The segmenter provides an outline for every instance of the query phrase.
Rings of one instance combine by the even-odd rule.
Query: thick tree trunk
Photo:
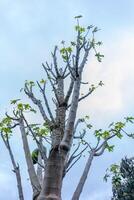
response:
[[[87,161],[86,165],[82,174],[80,180],[78,184],[71,200],[79,200],[81,194],[84,186],[85,184],[85,182],[87,178],[93,159],[94,155],[94,152],[91,152]]]
[[[47,163],[44,180],[43,179],[43,184],[41,192],[38,198],[38,200],[61,200],[61,191],[63,175],[64,166],[66,154],[66,151],[62,149],[56,148],[54,148],[50,153]]]

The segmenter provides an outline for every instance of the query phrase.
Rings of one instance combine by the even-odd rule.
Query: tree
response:
[[[75,27],[76,35],[76,41],[71,41],[69,45],[62,41],[60,47],[55,46],[54,51],[52,54],[52,63],[50,64],[47,62],[42,64],[43,68],[45,71],[47,78],[36,82],[32,81],[26,81],[23,89],[22,90],[32,102],[32,104],[24,103],[19,99],[11,100],[12,109],[12,113],[6,113],[6,115],[1,121],[0,126],[1,136],[8,150],[14,169],[16,175],[19,195],[21,200],[23,200],[23,194],[19,166],[16,162],[10,146],[9,140],[17,127],[19,127],[22,138],[23,147],[31,186],[33,190],[33,200],[61,200],[61,192],[63,179],[67,173],[83,155],[86,150],[89,155],[87,162],[84,168],[83,173],[71,199],[74,200],[78,200],[81,194],[94,157],[102,155],[106,149],[109,151],[113,151],[114,146],[109,143],[110,140],[115,137],[121,139],[125,132],[124,129],[127,123],[134,120],[132,117],[128,117],[122,122],[111,123],[107,130],[93,130],[92,126],[89,122],[89,115],[79,119],[76,118],[79,103],[95,91],[98,87],[103,85],[102,80],[96,85],[91,85],[86,94],[80,96],[80,91],[81,85],[86,84],[82,79],[82,74],[88,59],[89,53],[93,50],[98,61],[100,62],[104,56],[99,52],[97,50],[97,46],[99,46],[103,43],[95,40],[95,34],[99,29],[91,25],[86,28],[81,26],[78,19],[82,16],[75,16],[77,22]],[[37,109],[40,113],[44,122],[37,120],[34,124],[27,120],[27,113],[31,115],[37,115]],[[36,149],[31,154],[28,139],[31,136],[36,144]],[[52,88],[52,101],[48,99],[46,88],[49,84]],[[86,134],[90,131],[92,132],[92,136],[96,138],[96,144],[92,144]],[[37,86],[42,95],[42,99],[37,98],[35,90]],[[85,126],[82,131],[78,131],[81,123]],[[35,165],[35,164],[37,164],[37,171]]]
[[[120,165],[112,165],[110,170],[112,173],[112,187],[113,195],[112,200],[133,200],[134,198],[134,158],[124,158],[123,160],[122,158]]]

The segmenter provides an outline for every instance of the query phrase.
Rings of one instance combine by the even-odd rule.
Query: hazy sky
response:
[[[70,0],[66,1],[60,0],[55,1],[49,0],[31,0],[27,1],[13,0],[1,0],[0,3],[0,68],[0,90],[1,94],[0,103],[0,107],[1,117],[8,108],[10,100],[21,96],[19,91],[23,86],[25,80],[30,79],[36,80],[43,78],[44,73],[41,67],[42,62],[50,59],[50,53],[55,44],[59,44],[61,40],[71,41],[74,36],[74,28],[75,23],[74,16],[81,14],[83,15],[82,24],[87,26],[91,24],[98,26],[101,30],[97,35],[98,39],[103,41],[103,46],[101,50],[105,56],[102,63],[98,63],[93,56],[90,57],[84,73],[83,78],[91,83],[95,83],[102,79],[105,84],[105,87],[99,89],[84,102],[80,104],[80,108],[78,112],[78,116],[89,114],[94,125],[98,128],[102,128],[107,126],[112,121],[120,120],[127,115],[134,115],[134,108],[133,104],[134,94],[134,68],[133,64],[134,44],[134,1],[132,0],[82,0]],[[109,200],[111,193],[111,185],[103,182],[103,178],[106,168],[112,163],[117,162],[125,155],[133,156],[133,142],[129,139],[125,138],[121,141],[116,141],[116,147],[114,153],[105,153],[105,155],[95,160],[92,166],[90,174],[82,195],[80,200]],[[15,176],[11,170],[10,162],[7,151],[0,140],[1,153],[0,154],[1,159],[0,166],[0,200],[8,200],[10,195],[10,200],[18,200]],[[63,194],[64,200],[69,200],[81,173],[84,161],[82,160],[78,165],[77,169],[73,169],[64,182]],[[21,143],[19,139],[19,130],[12,141],[13,149],[21,166],[22,174],[26,174],[24,159],[21,149]],[[25,200],[30,200],[30,189],[28,185],[28,177],[23,176],[23,181],[25,196]],[[127,131],[133,131],[129,126]],[[71,181],[69,177],[73,177]]]

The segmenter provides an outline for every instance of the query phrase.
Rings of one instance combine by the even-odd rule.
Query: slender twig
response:
[[[48,78],[49,76],[49,80],[54,92],[57,102],[59,103],[59,101],[56,88],[55,87],[54,83],[53,83],[49,74],[45,67],[46,66],[42,63],[43,68],[44,68],[47,75]]]
[[[55,123],[54,118],[51,111],[47,98],[45,92],[45,83],[43,89],[37,80],[38,87],[40,88],[40,89],[44,99],[47,110],[51,119],[53,123]]]

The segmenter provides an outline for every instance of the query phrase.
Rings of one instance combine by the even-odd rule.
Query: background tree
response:
[[[111,166],[110,171],[111,172],[110,175],[112,175],[112,187],[113,195],[112,200],[133,200],[134,198],[134,158],[124,158],[123,160],[122,158],[120,165],[114,164]]]
[[[107,130],[94,130],[92,126],[89,122],[89,115],[81,119],[76,119],[78,104],[92,93],[97,88],[103,85],[102,80],[96,85],[90,85],[86,94],[80,95],[81,85],[89,84],[83,81],[82,76],[83,70],[86,65],[90,51],[93,50],[98,61],[101,62],[102,57],[105,57],[95,49],[103,43],[95,40],[95,34],[99,29],[91,25],[86,28],[79,25],[79,19],[83,16],[76,16],[77,23],[75,27],[76,35],[76,41],[71,41],[68,46],[63,40],[59,46],[55,46],[54,51],[51,53],[52,57],[52,64],[47,62],[42,64],[46,74],[47,79],[42,79],[36,82],[30,81],[26,81],[23,89],[22,90],[32,102],[32,104],[24,103],[19,99],[11,100],[12,109],[12,113],[6,113],[6,116],[2,120],[0,125],[1,135],[4,142],[8,150],[16,175],[19,195],[23,200],[23,193],[19,168],[15,161],[11,148],[9,144],[9,140],[11,136],[15,132],[17,127],[19,127],[21,135],[26,162],[31,186],[33,190],[33,200],[61,200],[61,192],[63,181],[67,173],[81,157],[86,150],[89,155],[87,162],[83,170],[83,173],[71,199],[74,200],[78,200],[82,191],[94,157],[102,155],[106,149],[109,151],[113,151],[114,146],[109,142],[113,137],[122,138],[123,134],[127,134],[124,130],[127,123],[133,121],[133,117],[126,118],[121,122],[111,123]],[[42,120],[38,121],[37,117],[35,123],[28,121],[28,116],[34,114],[38,116],[38,112],[42,115]],[[35,149],[31,154],[29,143],[29,137],[32,137],[36,145]],[[46,86],[50,87],[51,85],[52,91],[51,95],[48,102],[47,90]],[[41,99],[37,97],[36,86],[41,93],[42,97]],[[83,123],[84,128],[80,131],[80,124]],[[90,131],[91,138],[87,135]]]

